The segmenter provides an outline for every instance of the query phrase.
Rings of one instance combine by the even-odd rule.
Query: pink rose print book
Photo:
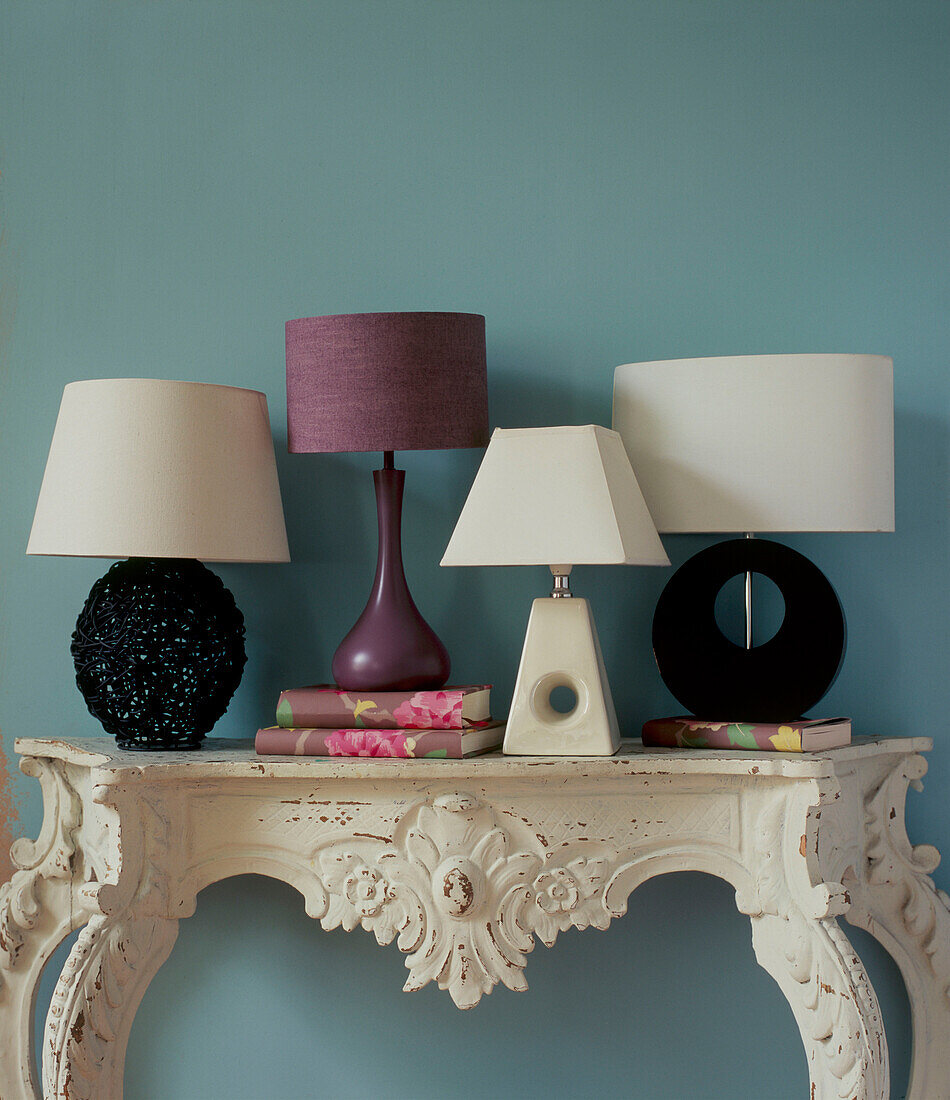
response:
[[[410,691],[349,692],[327,684],[284,690],[279,697],[276,717],[278,726],[288,728],[320,728],[452,730],[466,729],[474,723],[485,722],[490,718],[489,700],[491,685],[448,687],[434,690]]]
[[[801,752],[821,751],[851,744],[851,723],[850,718],[808,719],[779,723],[711,722],[687,716],[648,720],[642,728],[642,741],[645,746],[677,748],[704,748]]]
[[[501,745],[505,730],[504,721],[485,721],[465,729],[447,730],[388,730],[267,727],[256,732],[255,747],[258,755],[381,757],[406,759],[421,758],[461,758],[489,752]]]

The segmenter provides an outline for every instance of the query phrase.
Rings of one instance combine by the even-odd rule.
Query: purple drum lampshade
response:
[[[387,451],[485,446],[488,442],[485,318],[476,314],[415,312],[351,314],[298,319],[286,323],[288,446],[290,453],[309,452]]]
[[[414,605],[403,571],[400,534],[404,472],[393,468],[392,453],[397,450],[479,447],[488,444],[487,383],[484,316],[460,313],[415,312],[330,315],[286,322],[288,450],[292,452],[384,451],[384,469],[375,472],[379,535],[376,577],[365,609],[334,655],[332,671],[338,685],[347,690],[409,690],[439,687],[446,682],[451,667],[446,649]]]

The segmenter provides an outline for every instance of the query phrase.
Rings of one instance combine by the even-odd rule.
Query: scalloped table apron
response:
[[[406,953],[407,992],[435,980],[460,1008],[472,1008],[499,980],[511,990],[526,990],[524,969],[536,936],[549,945],[568,927],[602,929],[625,912],[630,892],[643,881],[668,871],[699,870],[721,877],[734,887],[738,909],[750,918],[755,956],[781,987],[801,1031],[815,1100],[885,1098],[889,1089],[887,1047],[878,1000],[838,916],[874,935],[900,965],[911,1003],[914,1043],[910,1098],[923,1100],[950,1096],[950,907],[928,876],[940,859],[935,847],[909,845],[903,821],[907,784],[920,788],[929,738],[859,739],[850,747],[813,755],[643,749],[639,742],[624,742],[618,756],[595,758],[515,758],[493,755],[463,761],[259,758],[245,741],[209,741],[197,753],[141,755],[98,739],[17,741],[22,769],[42,784],[45,814],[39,838],[14,844],[15,873],[0,893],[0,1097],[17,1100],[38,1096],[30,1049],[31,1015],[41,968],[71,930],[82,928],[56,983],[42,1045],[42,1096],[67,1100],[119,1100],[125,1051],[136,1007],[176,939],[179,919],[194,912],[197,892],[214,881],[246,872],[271,876],[293,885],[325,929],[361,927]]]

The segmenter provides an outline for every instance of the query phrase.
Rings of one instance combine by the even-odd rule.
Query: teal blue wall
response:
[[[250,659],[243,684],[217,734],[244,737],[269,718],[279,687],[326,676],[333,647],[363,604],[375,556],[369,456],[286,456],[282,322],[301,315],[370,310],[464,310],[486,314],[493,424],[609,423],[613,366],[635,359],[773,351],[868,351],[895,358],[897,533],[790,538],[833,579],[850,617],[848,661],[823,710],[852,714],[861,733],[935,735],[928,790],[909,809],[913,836],[949,849],[948,540],[950,5],[909,0],[413,0],[0,3],[1,486],[0,725],[8,753],[17,734],[97,734],[73,684],[67,637],[101,562],[23,556],[62,386],[72,379],[131,375],[193,379],[262,388],[270,402],[294,564],[220,568],[248,618]],[[498,990],[467,1015],[434,990],[403,996],[403,957],[360,932],[323,934],[287,886],[247,877],[209,888],[143,1003],[131,1035],[127,1073],[129,1098],[449,1096],[803,1097],[806,1065],[787,1004],[753,959],[747,927],[724,884],[697,875],[649,882],[608,932],[571,933],[529,958],[527,995]],[[439,570],[438,561],[479,460],[477,452],[407,454],[406,542],[410,585],[452,650],[459,679],[493,679],[502,703],[509,697],[530,602],[546,582],[533,570]],[[655,673],[649,646],[650,612],[668,572],[635,568],[578,569],[574,584],[592,598],[624,728],[675,707]],[[894,968],[859,936],[890,1027],[897,1097],[909,1070],[907,1004]],[[22,828],[32,836],[40,823],[37,789],[19,780]],[[665,540],[675,564],[705,543],[682,536]]]

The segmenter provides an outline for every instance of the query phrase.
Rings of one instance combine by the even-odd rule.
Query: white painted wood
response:
[[[0,1097],[23,1100],[40,1095],[30,1066],[29,1037],[34,992],[43,963],[72,926],[83,928],[56,984],[41,1054],[44,1097],[60,1100],[120,1100],[125,1049],[137,1005],[175,940],[179,919],[192,914],[199,890],[229,875],[254,872],[282,879],[300,890],[308,912],[327,929],[361,927],[405,952],[410,992],[434,980],[462,1008],[471,1008],[498,983],[525,990],[524,967],[537,937],[550,946],[566,928],[602,928],[624,912],[632,889],[658,873],[694,869],[718,875],[734,885],[738,908],[751,919],[755,955],[786,995],[803,1038],[814,1100],[880,1100],[888,1095],[887,1049],[877,998],[837,916],[869,929],[897,959],[907,983],[916,1035],[911,1100],[950,1098],[950,908],[928,876],[938,860],[935,848],[909,846],[903,823],[905,789],[923,776],[929,739],[860,739],[848,748],[811,755],[649,750],[627,741],[615,757],[589,758],[488,756],[465,761],[257,758],[250,743],[213,741],[197,754],[124,753],[107,740],[20,740],[21,767],[43,785],[45,816],[39,839],[14,844],[15,873],[0,898]]]

